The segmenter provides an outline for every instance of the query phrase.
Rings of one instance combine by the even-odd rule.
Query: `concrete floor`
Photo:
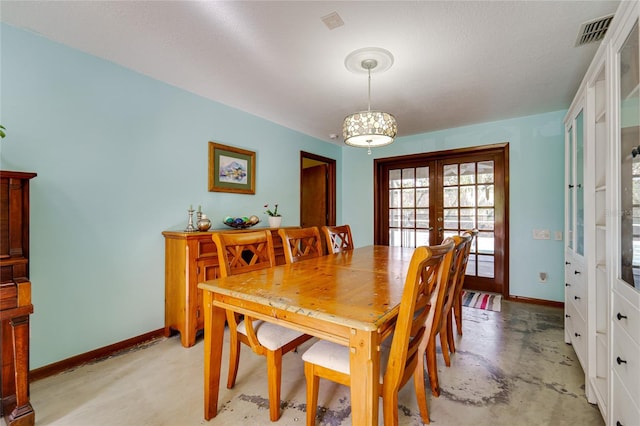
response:
[[[464,308],[464,334],[456,343],[458,351],[452,358],[451,367],[446,367],[439,354],[439,375],[442,394],[438,399],[428,395],[431,425],[510,425],[604,425],[598,408],[589,404],[584,397],[584,376],[572,348],[563,342],[563,313],[562,309],[503,301],[501,313]],[[31,384],[31,401],[35,411],[37,425],[92,426],[136,425],[269,425],[265,358],[254,355],[247,347],[243,347],[236,387],[230,391],[222,386],[217,417],[207,423],[203,418],[203,343],[201,337],[193,348],[181,348],[179,337],[174,336]],[[305,385],[302,362],[298,352],[285,355],[282,389],[283,409],[279,425],[302,425],[305,421]],[[351,425],[349,388],[321,380],[318,412],[321,417],[317,425]],[[421,425],[413,388],[410,381],[401,391],[399,397],[400,425]],[[222,374],[226,379],[228,341],[226,340]]]

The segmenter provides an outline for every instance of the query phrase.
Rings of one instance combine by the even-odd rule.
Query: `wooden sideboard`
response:
[[[1,343],[0,358],[1,369],[0,382],[0,414],[9,426],[30,426],[35,424],[35,414],[29,400],[29,316],[33,311],[31,300],[31,284],[29,280],[29,183],[36,173],[16,172],[0,170],[0,339]]]
[[[206,232],[162,231],[165,238],[165,335],[169,336],[174,331],[179,331],[183,347],[189,347],[195,344],[196,334],[204,328],[204,318],[202,290],[197,287],[197,283],[217,278],[219,274],[219,265],[216,247],[212,239],[212,234],[216,232],[247,232],[259,230],[265,230],[265,228],[252,228],[244,230],[236,230],[230,229],[218,229]],[[284,264],[285,262],[281,239],[277,232],[278,228],[270,228],[273,238],[277,264]]]

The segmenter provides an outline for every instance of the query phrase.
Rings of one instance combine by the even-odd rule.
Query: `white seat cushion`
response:
[[[303,361],[318,365],[345,374],[350,375],[350,365],[349,348],[335,343],[323,340],[320,340],[315,343],[306,351],[302,355]],[[380,358],[380,381],[382,382],[388,359],[390,347],[381,346]]]
[[[255,320],[253,323],[253,327],[259,342],[268,349],[274,351],[282,347],[291,341],[303,335],[304,333],[286,328],[278,325],[260,320]],[[241,321],[237,327],[237,332],[247,336],[246,332],[245,321]]]

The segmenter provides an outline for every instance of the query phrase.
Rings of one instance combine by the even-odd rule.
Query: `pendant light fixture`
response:
[[[345,65],[350,71],[358,73],[366,72],[368,76],[368,110],[357,112],[346,117],[343,123],[343,132],[344,142],[350,146],[367,148],[370,155],[371,148],[384,146],[392,143],[397,133],[397,125],[394,115],[384,112],[371,110],[371,73],[387,71],[393,63],[393,57],[390,52],[379,48],[363,48],[355,51],[348,55],[345,61]]]

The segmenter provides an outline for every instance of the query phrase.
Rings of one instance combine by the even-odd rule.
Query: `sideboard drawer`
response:
[[[615,292],[613,292],[613,309],[612,313],[613,319],[613,323],[619,326],[626,331],[627,334],[634,340],[637,345],[640,345],[640,313],[637,308],[633,307],[629,301]]]
[[[613,340],[612,365],[613,369],[618,375],[620,380],[631,395],[638,395],[640,398],[640,349],[638,346],[624,330],[619,323],[615,322],[613,328]]]
[[[566,290],[566,303],[573,303],[582,318],[586,321],[587,315],[587,293],[586,282],[580,277],[567,277],[572,279],[568,279],[567,282],[569,285]]]
[[[585,369],[587,360],[586,355],[587,344],[586,327],[586,321],[581,316],[576,309],[575,304],[571,302],[567,304],[567,314],[570,316],[567,318],[569,338],[576,354],[584,370]]]
[[[210,257],[217,257],[217,251],[216,246],[212,239],[212,233],[210,233],[208,237],[202,238],[197,240],[197,258]]]

